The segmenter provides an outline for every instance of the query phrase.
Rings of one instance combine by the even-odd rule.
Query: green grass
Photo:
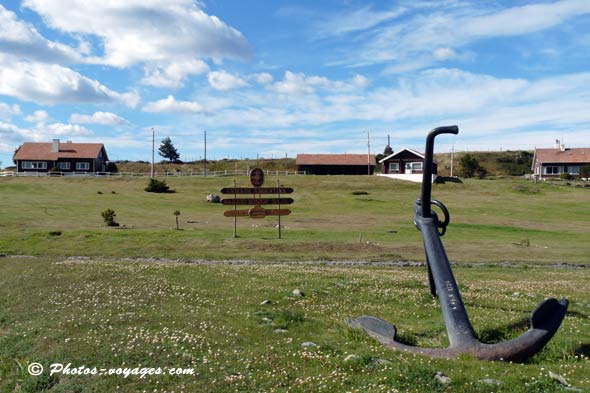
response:
[[[473,325],[481,338],[492,342],[516,336],[528,328],[522,322],[545,296],[567,297],[572,304],[560,330],[543,351],[524,364],[478,361],[465,356],[455,360],[438,360],[392,351],[343,323],[344,318],[370,314],[395,322],[404,340],[421,346],[442,347],[448,345],[438,302],[428,295],[426,270],[421,268],[390,268],[271,264],[239,265],[203,265],[112,260],[44,258],[0,258],[0,391],[40,391],[46,387],[53,392],[153,391],[293,391],[508,392],[562,392],[563,388],[547,375],[550,371],[562,375],[574,387],[590,390],[590,305],[587,294],[590,290],[590,273],[584,269],[478,268],[458,268],[456,272]],[[47,366],[52,363],[71,363],[73,367],[192,367],[197,375],[140,377],[54,375],[30,376],[26,370],[31,361]],[[440,385],[433,377],[440,370],[453,380],[449,386]],[[482,384],[486,377],[502,381],[499,387]],[[290,295],[295,287],[305,291],[305,298]],[[357,360],[343,362],[348,354],[358,355]],[[318,346],[305,348],[300,345],[309,340]],[[259,304],[266,299],[273,301],[268,305]],[[278,327],[288,331],[276,334]]]
[[[238,218],[238,239],[232,239],[233,219],[223,217],[224,205],[206,203],[205,196],[233,184],[231,178],[170,178],[166,181],[177,192],[173,194],[153,194],[142,191],[148,181],[144,178],[0,178],[0,253],[24,255],[74,256],[147,257],[194,259],[329,260],[423,260],[422,238],[413,225],[413,202],[420,194],[420,185],[377,177],[355,176],[291,176],[279,178],[282,183],[295,189],[291,215],[283,218],[283,240],[277,239],[276,217],[258,220]],[[450,183],[433,185],[433,196],[443,201],[451,211],[451,223],[443,240],[452,261],[493,263],[506,261],[528,263],[588,263],[590,244],[586,239],[590,217],[590,189],[561,187],[512,179],[500,180],[468,180],[462,184]],[[117,221],[128,229],[105,228],[100,212],[108,208],[115,210]],[[180,211],[181,231],[175,231],[175,209]],[[238,185],[248,186],[247,178],[238,178]],[[267,178],[267,185],[275,185],[276,177]],[[61,236],[49,235],[60,230]]]
[[[233,220],[223,216],[224,206],[205,202],[206,195],[233,184],[232,178],[167,178],[174,194],[145,193],[146,178],[0,178],[0,254],[10,254],[0,260],[0,391],[102,392],[107,391],[266,391],[535,392],[561,392],[564,388],[548,376],[550,371],[563,376],[572,386],[590,391],[590,302],[590,273],[585,268],[561,269],[537,266],[552,263],[588,264],[589,189],[557,186],[511,179],[433,185],[433,196],[448,205],[452,221],[443,240],[451,261],[457,262],[456,275],[472,322],[480,338],[488,343],[513,338],[527,329],[526,318],[543,297],[567,297],[571,303],[562,327],[543,351],[524,364],[484,362],[465,357],[454,360],[437,360],[391,351],[343,323],[344,319],[369,313],[395,323],[404,342],[431,347],[446,347],[448,340],[437,300],[429,297],[426,269],[367,266],[331,266],[317,262],[327,260],[396,261],[423,260],[422,238],[413,225],[413,202],[420,194],[420,185],[367,176],[281,176],[282,184],[295,188],[293,214],[283,219],[283,239],[277,239],[276,219],[239,219],[237,240],[231,237]],[[71,363],[73,367],[188,367],[197,370],[194,376],[116,376],[28,375],[29,363]],[[126,229],[105,228],[100,212],[112,208]],[[255,265],[179,263],[174,260],[256,260]],[[440,370],[453,380],[449,386],[439,384],[433,376]],[[465,262],[515,264],[510,268],[488,265],[475,267]],[[482,384],[485,378],[501,380],[499,387]],[[176,230],[174,211],[180,210],[181,231]],[[305,298],[290,294],[295,287],[305,291]],[[317,261],[312,264],[287,264],[280,261]],[[353,361],[343,362],[350,353],[359,356]],[[305,341],[312,341],[318,346],[302,348]],[[269,177],[266,185],[276,185],[276,178]],[[247,187],[246,177],[237,182]]]

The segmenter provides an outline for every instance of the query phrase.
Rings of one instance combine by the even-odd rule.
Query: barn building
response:
[[[296,160],[297,170],[307,174],[322,175],[362,175],[373,174],[376,164],[376,160],[373,155],[361,154],[298,154]]]

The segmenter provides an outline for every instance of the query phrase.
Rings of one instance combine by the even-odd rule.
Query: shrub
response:
[[[116,216],[115,211],[111,209],[107,209],[100,214],[103,218],[107,226],[119,226],[119,224],[113,220]]]
[[[118,168],[115,162],[107,162],[106,166],[105,168],[107,172],[115,173],[118,172]]]
[[[369,193],[365,191],[354,191],[353,190],[352,195],[368,195]]]
[[[150,178],[148,185],[143,189],[147,192],[162,193],[172,193],[176,191],[170,189],[165,180],[161,181],[153,178],[151,180]]]
[[[579,176],[582,178],[586,178],[586,179],[590,178],[590,165],[583,165],[582,167],[581,165],[579,172]]]
[[[477,170],[480,166],[478,161],[475,157],[468,153],[461,158],[460,163],[461,168],[460,172],[462,177],[470,178],[474,176]]]
[[[51,236],[60,236],[62,235],[62,231],[57,230],[55,231],[50,231],[49,234]]]
[[[568,173],[561,173],[560,175],[560,179],[565,180],[573,180],[573,176]]]

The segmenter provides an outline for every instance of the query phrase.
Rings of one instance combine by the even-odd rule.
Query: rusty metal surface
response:
[[[276,205],[280,204],[281,205],[286,205],[291,204],[295,201],[291,198],[235,198],[233,199],[222,199],[221,202],[224,205]]]
[[[223,194],[250,194],[254,195],[261,194],[290,194],[294,192],[294,189],[289,187],[226,187],[228,188],[223,188],[219,191]]]
[[[260,210],[256,210],[252,213],[258,218],[262,218],[268,216],[285,216],[291,214],[291,210],[287,209],[264,209],[263,207],[262,212]],[[254,208],[246,210],[242,209],[243,210],[228,210],[224,212],[224,216],[229,217],[252,217],[251,213]]]
[[[260,187],[263,185],[264,181],[264,172],[262,169],[258,168],[254,168],[250,173],[250,180],[251,184],[255,187]]]

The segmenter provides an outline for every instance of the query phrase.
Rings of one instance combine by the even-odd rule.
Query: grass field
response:
[[[283,240],[277,239],[276,217],[259,220],[244,218],[238,220],[238,239],[232,239],[233,219],[223,217],[224,205],[206,203],[205,196],[233,183],[233,178],[171,178],[167,181],[177,192],[172,194],[153,194],[142,191],[148,180],[141,178],[76,179],[64,178],[0,178],[0,253],[24,255],[138,257],[154,257],[192,259],[337,260],[343,259],[380,261],[403,260],[423,260],[421,235],[413,226],[413,202],[419,194],[419,185],[377,177],[355,176],[290,176],[279,178],[282,183],[295,189],[292,215],[283,218]],[[451,224],[444,240],[450,259],[455,262],[497,263],[505,261],[530,264],[561,263],[588,263],[590,248],[587,235],[590,218],[590,188],[576,188],[530,183],[524,180],[468,180],[461,184],[434,184],[433,196],[447,204],[451,214]],[[104,228],[100,213],[108,207],[116,211],[116,220],[129,229]],[[175,231],[174,210],[180,210],[181,231]],[[247,178],[238,179],[238,185],[248,186]],[[276,184],[276,178],[270,177],[266,185]],[[369,195],[353,195],[353,191],[365,191]],[[49,235],[60,230],[61,236]]]
[[[378,392],[562,392],[565,387],[549,375],[558,374],[577,390],[590,391],[590,271],[585,267],[555,268],[551,264],[589,265],[588,233],[590,190],[507,179],[433,185],[433,196],[448,205],[452,222],[443,240],[455,271],[472,322],[481,340],[491,343],[513,338],[527,329],[526,319],[543,297],[569,298],[571,304],[561,329],[543,351],[525,363],[483,362],[465,356],[457,360],[437,360],[390,351],[344,324],[344,318],[370,314],[395,322],[403,339],[421,346],[444,347],[449,343],[437,300],[429,296],[425,267],[372,266],[372,262],[423,261],[422,238],[413,225],[412,205],[421,186],[377,177],[291,176],[279,178],[284,185],[295,188],[293,214],[284,218],[283,239],[277,239],[276,219],[239,219],[237,240],[232,238],[232,219],[223,217],[224,206],[206,203],[205,196],[234,183],[232,178],[173,178],[166,180],[177,192],[169,194],[144,193],[146,178],[0,178],[0,255],[0,299],[0,391],[102,392],[106,391],[193,392],[275,391]],[[122,376],[48,375],[50,363],[71,363],[71,367],[123,368],[160,367],[194,368],[195,375]],[[99,213],[110,207],[125,229],[106,228]],[[34,361],[46,367],[42,376],[30,376],[26,367]],[[321,261],[363,261],[362,266],[328,265]],[[439,370],[452,379],[446,386],[434,378]],[[175,230],[174,210],[181,210],[181,231]],[[292,296],[293,289],[300,288],[307,296]],[[276,185],[276,178],[269,177],[266,185]],[[248,186],[246,177],[237,184]]]
[[[572,304],[561,329],[543,352],[524,364],[479,361],[466,357],[455,360],[435,360],[389,350],[342,323],[346,317],[371,313],[396,323],[403,338],[422,346],[443,347],[448,343],[437,301],[428,295],[426,273],[423,268],[343,267],[338,266],[269,264],[241,265],[203,265],[72,258],[0,258],[0,390],[7,391],[98,392],[111,391],[190,392],[279,391],[374,392],[378,391],[423,392],[562,392],[564,388],[549,373],[561,374],[572,387],[590,390],[590,301],[590,273],[586,269],[480,268],[457,268],[457,274],[471,319],[480,337],[490,343],[513,337],[525,330],[528,314],[544,296],[568,297]],[[196,375],[166,376],[90,376],[54,375],[30,376],[26,370],[29,363],[38,362],[47,368],[52,363],[71,363],[73,367],[170,367],[195,368]],[[440,384],[434,377],[439,370],[452,379],[449,385]],[[307,296],[292,296],[291,291],[299,287]],[[485,384],[484,379],[498,380],[500,385]],[[313,342],[317,346],[303,347],[304,342]],[[272,304],[259,304],[267,298]]]

